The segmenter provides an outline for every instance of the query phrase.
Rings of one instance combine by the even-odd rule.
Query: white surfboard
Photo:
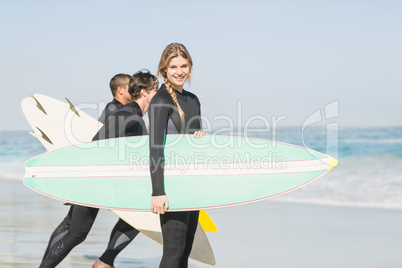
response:
[[[102,127],[102,123],[75,107],[67,98],[65,102],[40,94],[35,94],[30,97],[24,98],[21,103],[21,107],[24,115],[34,132],[30,134],[39,139],[39,140],[48,151],[52,151],[58,149],[91,141],[96,132]],[[148,212],[140,212],[111,210],[111,211],[141,232],[159,243],[163,245],[159,216]],[[211,247],[207,237],[199,222],[196,233],[190,258],[211,265],[215,265],[215,258]],[[205,222],[205,226],[209,226],[211,231],[216,231],[216,227],[207,214],[203,211],[201,223],[204,227],[203,221]]]

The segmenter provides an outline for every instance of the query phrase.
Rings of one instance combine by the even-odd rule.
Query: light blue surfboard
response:
[[[197,139],[189,135],[167,135],[164,151],[165,159],[164,183],[169,202],[169,211],[197,210],[229,207],[263,200],[284,194],[306,185],[323,176],[337,164],[336,160],[329,156],[312,150],[288,144],[258,139],[227,136],[207,136]],[[43,154],[27,161],[24,181],[25,185],[45,195],[64,201],[76,204],[101,208],[143,211],[149,211],[151,202],[151,186],[149,158],[149,136],[141,136],[98,141],[64,148]]]

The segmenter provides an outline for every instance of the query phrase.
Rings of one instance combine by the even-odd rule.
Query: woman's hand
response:
[[[151,211],[156,214],[165,214],[165,213],[168,209],[169,205],[168,204],[168,200],[166,195],[163,195],[159,196],[152,196],[151,201]]]
[[[197,139],[202,137],[203,136],[209,135],[205,132],[201,131],[195,131],[193,135],[196,139],[197,137]]]

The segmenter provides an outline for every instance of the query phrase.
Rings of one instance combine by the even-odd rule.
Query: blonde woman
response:
[[[190,55],[184,45],[177,43],[172,43],[167,46],[163,52],[158,67],[158,75],[162,76],[165,82],[151,101],[150,107],[148,112],[149,116],[150,138],[150,167],[153,195],[152,193],[151,210],[155,213],[160,214],[160,218],[164,244],[163,253],[160,268],[182,268],[188,266],[188,258],[191,251],[198,220],[199,211],[173,212],[168,212],[168,198],[164,188],[164,155],[163,151],[165,136],[167,134],[193,134],[197,139],[207,134],[201,130],[200,103],[196,95],[183,89],[185,81],[189,81],[192,75],[192,69],[193,63]]]

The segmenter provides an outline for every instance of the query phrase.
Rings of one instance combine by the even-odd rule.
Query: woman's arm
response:
[[[150,170],[152,185],[152,195],[151,208],[154,213],[162,214],[168,209],[168,201],[165,193],[164,184],[164,144],[167,124],[171,110],[171,105],[160,94],[152,99],[148,112],[149,119],[150,143]]]

